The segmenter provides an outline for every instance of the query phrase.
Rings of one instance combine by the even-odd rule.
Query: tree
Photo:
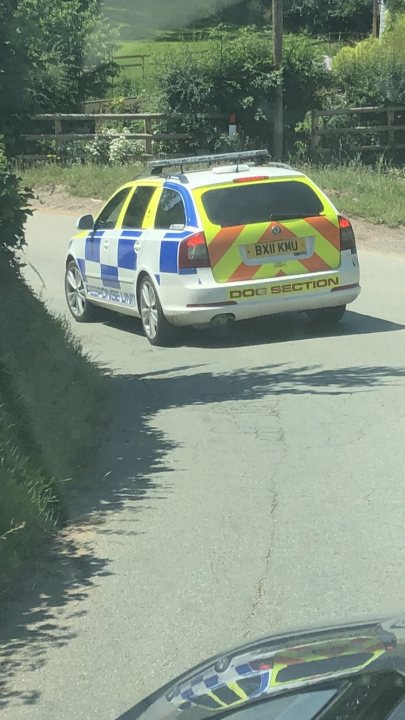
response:
[[[13,141],[20,128],[21,119],[28,106],[28,60],[21,31],[16,18],[17,0],[3,0],[0,4],[0,93],[1,101],[0,124],[0,135],[5,143],[5,150],[11,155],[13,145]]]
[[[399,15],[400,14],[405,14],[405,0],[388,0],[387,3],[387,7],[391,14],[395,16]]]
[[[372,11],[372,0],[285,0],[285,26],[288,31],[293,32],[304,30],[315,33],[354,31],[355,32],[368,33],[371,27]],[[270,0],[241,0],[234,4],[230,4],[224,9],[219,11],[217,15],[218,21],[227,22],[232,24],[261,23],[271,21]],[[400,3],[404,0],[390,0],[394,2]]]
[[[104,94],[112,77],[117,73],[117,67],[112,61],[112,54],[114,47],[114,33],[100,11],[100,0],[67,0],[56,2],[52,0],[20,0],[18,4],[17,17],[22,32],[30,66],[30,92],[32,104],[38,108],[59,111],[76,110],[84,99]]]
[[[313,33],[336,32],[352,32],[369,33],[372,22],[372,0],[330,0],[326,2],[319,2],[319,0],[285,0],[285,17],[287,27],[294,32],[304,28]]]
[[[24,115],[29,109],[28,88],[28,62],[20,29],[16,20],[16,12],[17,0],[2,0],[0,7],[0,95],[2,102],[0,118],[0,260],[16,266],[14,252],[24,241],[24,225],[27,214],[25,207],[29,198],[29,193],[21,189],[18,181],[11,169],[10,161],[15,147],[15,141],[21,129]]]

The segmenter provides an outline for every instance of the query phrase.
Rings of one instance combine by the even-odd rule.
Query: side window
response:
[[[176,190],[164,189],[158,207],[155,222],[155,229],[170,229],[172,225],[185,227],[186,223],[186,217],[184,205],[181,195]]]
[[[130,201],[123,223],[123,227],[127,229],[138,229],[142,228],[143,223],[146,212],[152,197],[157,187],[145,186],[138,186],[135,191]]]
[[[114,229],[117,223],[119,215],[128,196],[130,188],[126,188],[121,190],[112,198],[99,215],[96,222],[96,230],[103,230]]]

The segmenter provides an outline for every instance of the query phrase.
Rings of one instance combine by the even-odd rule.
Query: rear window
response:
[[[372,659],[372,654],[368,653],[359,653],[317,660],[300,664],[296,664],[290,665],[280,670],[277,675],[277,682],[289,682],[324,674],[347,671],[353,668],[360,667]]]
[[[208,218],[214,224],[223,227],[270,222],[272,220],[279,220],[293,218],[316,216],[323,212],[323,206],[321,201],[314,191],[306,184],[298,181],[283,181],[277,182],[239,185],[232,187],[213,189],[205,192],[202,196],[203,205]]]

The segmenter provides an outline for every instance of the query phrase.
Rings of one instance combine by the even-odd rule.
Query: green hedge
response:
[[[197,113],[216,113],[223,114],[236,113],[246,144],[251,143],[271,148],[271,124],[273,112],[275,88],[279,78],[273,67],[271,34],[261,33],[248,28],[239,32],[235,38],[228,38],[217,48],[206,54],[175,53],[167,57],[159,67],[157,81],[160,87],[162,106],[172,117],[161,130],[189,133],[192,137],[189,142],[171,143],[161,148],[169,151],[186,150],[209,150],[218,148],[218,137],[227,130],[227,121],[215,123],[197,117]],[[320,102],[329,82],[329,75],[325,68],[322,51],[311,43],[305,36],[285,36],[284,76],[285,86],[285,120],[287,127],[287,147],[294,145],[294,126],[304,119],[307,111]],[[182,119],[173,116],[182,113]]]
[[[336,85],[337,91],[341,93],[346,103],[358,106],[394,104],[405,104],[405,17],[401,17],[395,23],[383,36],[382,41],[372,38],[359,42],[356,46],[343,48],[334,58],[333,67],[333,78]]]

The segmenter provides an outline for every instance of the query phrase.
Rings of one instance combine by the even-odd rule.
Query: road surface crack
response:
[[[250,636],[252,622],[256,615],[261,602],[265,595],[265,581],[269,574],[271,565],[274,540],[275,536],[275,519],[278,507],[278,495],[276,491],[272,491],[272,502],[270,511],[271,527],[270,539],[267,552],[265,556],[264,569],[263,573],[256,586],[255,595],[251,610],[247,619],[244,635],[246,637]]]

